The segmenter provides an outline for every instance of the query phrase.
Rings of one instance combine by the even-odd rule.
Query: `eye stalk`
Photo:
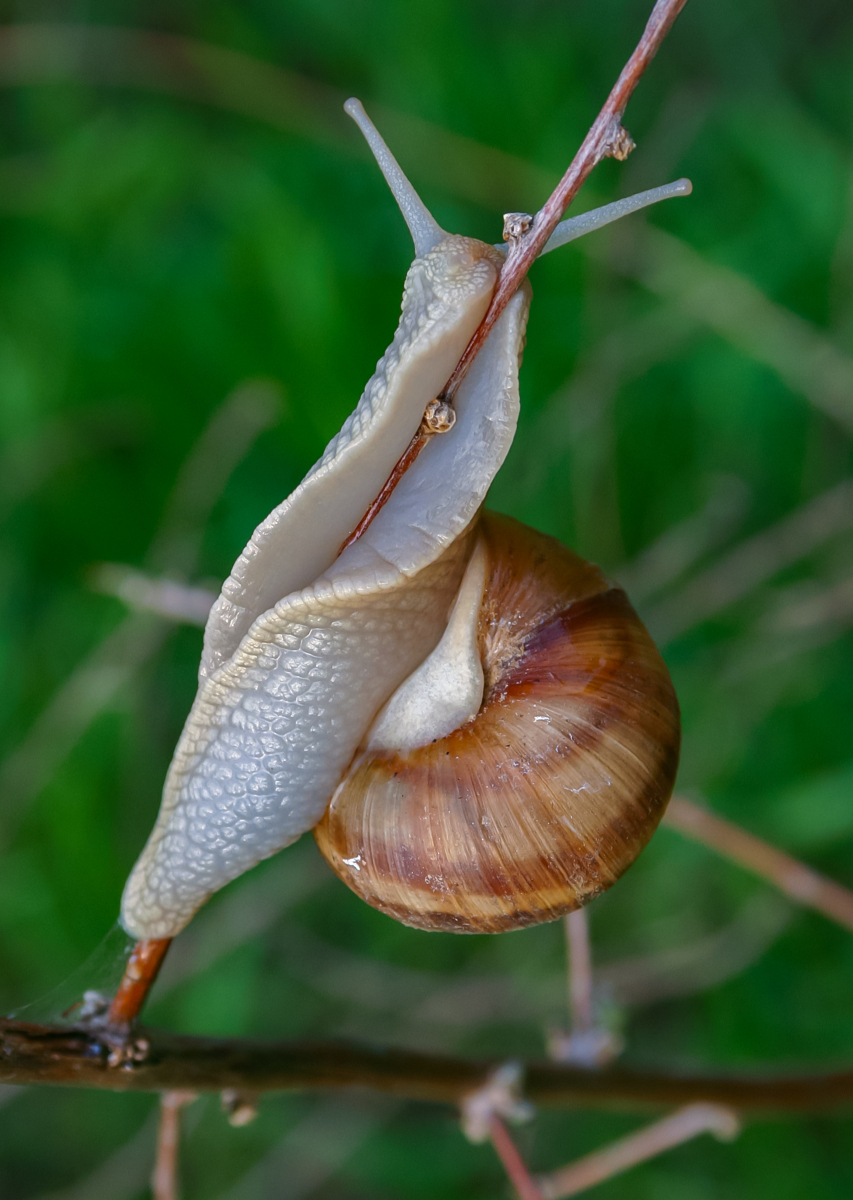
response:
[[[692,191],[692,182],[684,177],[671,183],[630,196],[566,220],[558,225],[546,244],[542,254],[547,253],[593,231],[633,213],[666,199],[690,195]]]
[[[350,97],[344,105],[344,110],[357,124],[369,146],[396,200],[413,238],[416,254],[420,256],[432,249],[448,236],[431,215],[358,99]],[[692,182],[683,178],[671,183],[633,195],[563,221],[555,229],[542,252],[547,253],[588,233],[666,199],[692,194]],[[507,213],[504,218],[504,242],[495,245],[497,249],[505,252],[510,241],[516,240],[530,229],[533,218],[527,213]]]
[[[350,98],[344,105],[344,110],[357,124],[369,146],[396,200],[414,241],[416,255],[420,257],[445,239],[447,235],[436,222],[418,195],[358,99]]]

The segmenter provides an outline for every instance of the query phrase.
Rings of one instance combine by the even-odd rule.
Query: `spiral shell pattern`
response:
[[[408,925],[428,930],[499,932],[557,918],[589,901],[616,881],[647,842],[659,822],[674,785],[680,741],[679,708],[666,666],[622,590],[610,584],[599,570],[553,540],[507,518],[484,513],[480,527],[489,562],[477,633],[485,678],[484,700],[474,719],[432,744],[406,751],[362,751],[355,758],[314,833],[321,851],[335,872],[365,901]]]

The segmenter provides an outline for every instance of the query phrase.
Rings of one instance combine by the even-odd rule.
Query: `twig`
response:
[[[142,1008],[145,1000],[156,978],[172,940],[171,938],[158,939],[148,939],[137,942],[128,960],[121,982],[109,1009],[107,1020],[109,1026],[116,1031],[129,1030]]]
[[[380,491],[359,522],[342,544],[339,550],[340,554],[359,539],[385,505],[403,476],[434,435],[422,423],[419,427],[403,454],[395,465]]]
[[[797,903],[813,908],[853,932],[853,893],[747,831],[682,797],[673,797],[664,817],[665,823],[767,880]]]
[[[95,86],[136,88],[216,106],[347,153],[358,144],[342,136],[339,112],[347,93],[235,50],[182,37],[124,27],[39,23],[0,27],[0,86],[22,86],[74,79]],[[627,254],[607,263],[671,301],[678,315],[706,323],[753,358],[774,368],[790,386],[805,393],[813,404],[851,427],[851,358],[811,323],[770,300],[744,276],[714,263],[668,233],[652,229],[640,260]],[[490,209],[498,191],[513,203],[554,186],[554,174],[515,156],[416,117],[372,103],[373,115],[392,143],[418,147],[412,171],[452,194]],[[594,238],[579,243],[583,253],[597,258],[602,252]],[[464,173],[454,167],[462,159],[466,165]]]
[[[521,1200],[544,1200],[543,1195],[537,1186],[507,1129],[499,1117],[493,1116],[490,1125],[490,1140],[512,1184]]]
[[[0,1082],[76,1086],[125,1091],[161,1092],[174,1089],[216,1093],[232,1087],[251,1092],[335,1090],[362,1087],[412,1100],[456,1105],[489,1080],[499,1063],[346,1042],[266,1042],[181,1036],[146,1028],[137,1036],[138,1056],[111,1068],[110,1048],[97,1030],[38,1025],[0,1019]],[[538,1060],[523,1064],[526,1099],[541,1107],[559,1108],[582,1106],[630,1111],[698,1102],[717,1103],[752,1113],[818,1112],[853,1106],[853,1067],[831,1072],[796,1075],[695,1075],[610,1068],[596,1072]]]
[[[537,1182],[543,1200],[563,1200],[588,1189],[705,1132],[709,1132],[722,1141],[734,1140],[739,1131],[737,1116],[730,1109],[715,1105],[697,1104],[685,1107],[655,1123],[559,1170],[538,1177]]]
[[[567,915],[564,920],[567,949],[568,984],[572,1032],[585,1033],[593,1028],[592,998],[593,994],[592,963],[587,910],[581,908]]]
[[[543,206],[532,219],[525,219],[517,236],[509,236],[507,255],[485,317],[469,342],[447,383],[439,394],[439,400],[452,403],[465,376],[496,323],[544,247],[568,207],[596,165],[609,155],[623,161],[635,145],[621,123],[628,101],[687,0],[657,0],[638,44],[566,172]],[[434,435],[421,426],[390,474],[376,499],[340,548],[342,552],[361,536],[390,497],[400,480]]]
[[[174,622],[204,627],[211,608],[218,595],[205,588],[192,586],[166,577],[154,576],[122,564],[102,563],[91,574],[91,585],[93,590],[119,599],[130,608],[150,612]]]
[[[549,1055],[556,1061],[596,1069],[604,1066],[622,1051],[622,1039],[603,1026],[596,1023],[593,1007],[594,985],[587,909],[578,909],[564,917],[567,958],[567,980],[569,1000],[570,1026],[568,1033],[558,1029],[551,1031],[548,1040]]]
[[[483,321],[469,343],[443,392],[444,397],[452,399],[470,365],[509,301],[515,293],[572,201],[595,166],[609,155],[623,160],[634,146],[621,123],[628,101],[677,17],[686,4],[686,0],[657,0],[639,42],[565,174],[551,195],[533,219],[527,231],[511,241],[496,289]]]
[[[179,1186],[178,1173],[180,1134],[180,1110],[196,1099],[195,1093],[183,1091],[171,1091],[162,1094],[160,1104],[160,1119],[158,1133],[155,1165],[152,1177],[152,1200],[179,1200]]]

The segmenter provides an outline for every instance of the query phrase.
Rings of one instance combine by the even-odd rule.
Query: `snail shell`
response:
[[[674,786],[680,739],[678,704],[665,664],[622,590],[608,583],[599,570],[553,540],[506,517],[484,514],[479,528],[486,560],[485,585],[477,617],[477,643],[485,680],[482,701],[474,718],[445,736],[406,750],[369,747],[357,756],[315,832],[319,848],[335,872],[365,901],[408,925],[429,930],[499,932],[558,917],[593,898],[620,877],[653,834]]]

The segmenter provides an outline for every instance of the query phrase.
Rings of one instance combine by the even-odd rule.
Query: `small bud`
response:
[[[463,1132],[467,1139],[475,1144],[486,1142],[490,1136],[492,1117],[500,1117],[515,1123],[521,1123],[531,1120],[535,1114],[533,1106],[522,1097],[523,1069],[519,1062],[510,1061],[492,1072],[482,1087],[464,1097],[461,1103],[461,1123]]]
[[[423,423],[426,429],[432,433],[445,433],[452,429],[456,421],[456,414],[452,405],[447,400],[434,399],[428,404],[424,414]]]
[[[614,137],[609,149],[609,154],[618,161],[625,161],[636,145],[630,134],[624,127],[620,125]]]
[[[115,1041],[107,1043],[109,1048],[107,1063],[108,1067],[116,1069],[130,1070],[135,1065],[141,1064],[148,1060],[151,1047],[147,1038],[143,1037],[132,1038],[121,1037]]]
[[[548,1037],[548,1056],[555,1061],[588,1069],[597,1069],[605,1066],[620,1055],[624,1047],[623,1039],[616,1033],[602,1028],[594,1028],[586,1030],[580,1030],[569,1033],[561,1030],[551,1030]]]
[[[255,1095],[242,1092],[235,1089],[226,1089],[221,1094],[221,1107],[231,1127],[243,1127],[251,1123],[258,1116],[257,1099]]]
[[[533,222],[533,217],[526,213],[515,212],[504,214],[503,240],[508,243],[515,242],[529,231]]]

